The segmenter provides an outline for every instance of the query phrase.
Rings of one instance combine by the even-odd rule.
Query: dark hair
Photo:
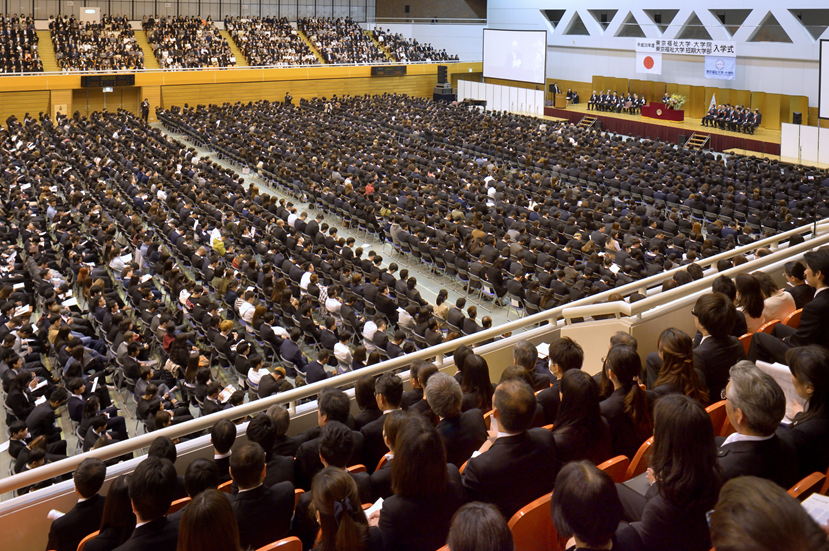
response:
[[[660,493],[672,503],[683,509],[702,513],[712,508],[717,499],[722,477],[718,460],[713,428],[708,414],[698,401],[680,394],[670,394],[658,399],[654,409],[654,440],[651,464],[656,478],[660,483]]]
[[[395,458],[392,462],[392,488],[395,494],[404,497],[423,497],[441,495],[446,491],[447,479],[446,454],[443,441],[440,435],[423,415],[410,415],[402,422],[398,432],[395,450]]]
[[[246,431],[246,435],[249,441],[259,444],[268,456],[273,448],[276,440],[276,427],[272,418],[264,413],[260,413],[254,417],[248,424]]]
[[[158,519],[166,515],[176,491],[176,471],[172,464],[169,460],[156,457],[148,454],[148,458],[141,462],[134,471],[129,483],[129,495],[134,510],[143,522],[150,521]]]
[[[465,366],[465,359],[473,353],[472,348],[466,345],[461,345],[454,351],[453,356],[453,361],[455,365],[456,369],[462,373]]]
[[[699,322],[708,332],[713,337],[719,339],[727,338],[731,333],[738,318],[736,309],[731,301],[726,295],[719,293],[713,293],[700,296],[695,305],[693,311]]]
[[[312,507],[319,514],[321,537],[317,549],[321,551],[362,551],[366,548],[369,528],[366,516],[362,511],[358,489],[355,481],[349,474],[341,469],[329,467],[322,470],[314,477],[312,484]]]
[[[227,419],[222,419],[214,424],[211,430],[211,441],[213,446],[219,454],[226,454],[231,448],[236,438],[237,432],[236,425]]]
[[[390,373],[385,373],[376,378],[375,384],[375,394],[383,396],[388,404],[393,408],[398,408],[402,400],[403,390],[403,385],[402,381],[397,375]]]
[[[565,372],[560,381],[561,403],[555,421],[554,434],[563,435],[583,450],[585,457],[575,457],[571,459],[589,459],[598,460],[595,456],[600,450],[599,446],[605,430],[605,425],[600,410],[598,385],[590,375],[578,369],[572,369]]]
[[[820,272],[821,274],[821,279],[825,284],[827,276],[829,278],[829,251],[822,249],[805,253],[803,259],[807,266],[811,269],[813,273]]]
[[[573,461],[564,466],[557,475],[551,500],[551,512],[554,525],[559,535],[565,538],[576,537],[591,548],[598,548],[607,544],[612,538],[623,515],[623,509],[614,483],[608,474],[600,470],[591,461]]]
[[[794,419],[794,423],[797,424],[812,418],[825,418],[829,407],[827,403],[829,399],[829,352],[824,347],[817,345],[810,345],[805,347],[791,348],[786,352],[785,359],[793,376],[803,385],[812,387],[812,394],[808,401],[808,407],[803,411],[797,414]]]
[[[700,380],[694,367],[693,354],[693,342],[687,334],[675,328],[668,328],[661,333],[657,343],[658,348],[662,353],[662,367],[658,375],[655,387],[663,385],[672,385],[676,391],[697,400],[702,404],[707,404],[709,399],[708,390]]]
[[[211,460],[203,458],[199,458],[192,461],[187,468],[184,477],[184,482],[185,490],[189,497],[193,498],[202,492],[208,489],[216,489],[219,484],[219,473],[218,468],[215,462]]]
[[[235,514],[227,496],[215,489],[207,489],[192,499],[186,508],[180,522],[177,551],[241,551],[239,532]]]
[[[648,438],[652,431],[652,422],[646,392],[640,387],[638,378],[642,370],[641,359],[636,351],[629,346],[619,345],[611,348],[606,358],[603,375],[609,378],[608,371],[612,371],[615,377],[625,390],[624,413],[635,429],[638,435],[643,436],[642,441]]]
[[[474,407],[486,412],[492,409],[492,400],[493,392],[488,365],[486,361],[482,356],[475,354],[470,354],[465,360],[461,386],[463,392],[475,394],[475,403]]]
[[[712,292],[717,293],[721,293],[725,295],[733,302],[736,300],[736,286],[731,278],[727,276],[719,276],[714,281],[712,285]]]
[[[407,412],[398,409],[390,412],[386,415],[383,424],[383,433],[386,439],[388,439],[390,446],[393,450],[396,447],[397,437],[400,427],[409,414]]]
[[[131,475],[127,474],[122,474],[111,483],[107,492],[101,521],[100,530],[102,532],[110,528],[121,528],[120,537],[117,545],[124,543],[131,535],[135,527],[136,521],[130,498],[129,490]]]
[[[376,401],[375,392],[375,376],[366,375],[357,380],[354,391],[355,395],[355,400],[358,406],[361,410],[372,409],[379,409]]]
[[[347,395],[341,390],[328,388],[320,392],[318,402],[319,415],[326,416],[328,421],[336,421],[346,424],[350,411],[350,401]]]
[[[761,318],[764,307],[764,297],[759,280],[752,275],[748,274],[738,274],[734,281],[739,295],[737,299],[737,305],[743,308],[745,313],[752,318]]]
[[[799,261],[795,261],[786,263],[784,267],[786,275],[793,278],[801,281],[805,279],[805,267],[803,263]]]
[[[262,472],[266,462],[265,453],[261,446],[254,442],[243,442],[236,445],[230,458],[230,470],[232,478],[238,487],[242,489],[252,488],[259,484]]]
[[[492,504],[479,502],[472,502],[463,506],[454,513],[447,541],[450,551],[513,551],[515,548],[512,533],[499,509]]]
[[[532,425],[536,411],[536,402],[532,387],[517,379],[510,379],[499,384],[494,393],[494,406],[497,410],[498,424],[506,431],[512,433],[519,433],[528,430]]]
[[[175,464],[177,453],[175,444],[167,437],[160,436],[155,439],[148,450],[148,456],[163,458],[169,460],[171,464]]]
[[[324,425],[320,434],[318,447],[320,456],[330,465],[336,467],[345,468],[352,454],[354,446],[354,436],[352,431],[345,424],[335,421],[331,421]]]
[[[829,547],[825,533],[806,511],[799,501],[789,496],[785,490],[772,481],[752,476],[746,476],[729,480],[721,489],[717,503],[709,518],[709,522],[712,544],[718,551],[777,551],[781,549],[804,551],[826,551]]]
[[[98,493],[102,486],[106,475],[106,465],[102,460],[95,458],[87,458],[82,461],[74,472],[73,479],[75,487],[82,498],[89,498]]]
[[[584,354],[582,347],[569,337],[562,337],[551,343],[549,350],[549,357],[551,362],[557,364],[560,368],[562,373],[572,369],[581,369],[583,364]]]

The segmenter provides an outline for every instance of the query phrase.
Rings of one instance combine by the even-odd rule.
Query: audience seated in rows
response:
[[[161,68],[187,68],[226,67],[236,66],[236,61],[227,42],[221,35],[209,15],[206,20],[192,16],[162,16],[158,18],[145,16],[142,22],[142,26]]]
[[[99,22],[80,22],[73,16],[65,15],[49,22],[49,28],[52,38],[57,63],[64,72],[97,70],[106,71],[114,71],[144,69],[143,51],[135,39],[135,34],[127,17],[104,15]]]
[[[295,28],[288,22],[287,18],[257,17],[232,18],[227,16],[224,21],[225,28],[229,33],[251,66],[263,66],[274,65],[279,66],[314,65],[320,63],[307,44],[299,37]]]
[[[430,44],[421,44],[414,38],[411,39],[403,37],[402,33],[391,34],[391,30],[383,31],[381,27],[376,27],[371,31],[372,35],[383,48],[392,56],[395,61],[402,62],[415,62],[424,61],[429,62],[458,60],[457,55],[453,56],[447,54],[445,49],[439,51]]]
[[[43,72],[43,67],[38,52],[38,37],[35,30],[34,17],[15,14],[11,16],[7,13],[0,16],[0,54],[0,73]]]
[[[350,17],[332,19],[326,18],[312,17],[312,18],[298,18],[297,25],[321,54],[326,63],[368,63],[386,61],[386,56],[369,37],[363,29]]]

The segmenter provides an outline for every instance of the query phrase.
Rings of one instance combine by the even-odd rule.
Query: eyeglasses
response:
[[[697,317],[697,314],[693,308],[690,313],[692,314],[690,315]]]
[[[728,400],[729,398],[726,391],[726,387],[721,390],[720,396],[722,400]]]
[[[713,508],[712,510],[707,511],[705,517],[706,515],[706,520],[710,530],[711,524],[711,518],[715,512]]]

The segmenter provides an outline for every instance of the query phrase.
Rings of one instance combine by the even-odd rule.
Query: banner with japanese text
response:
[[[679,40],[661,40],[637,39],[635,51],[638,53],[661,53],[666,54],[720,56],[723,57],[736,57],[735,41]]]

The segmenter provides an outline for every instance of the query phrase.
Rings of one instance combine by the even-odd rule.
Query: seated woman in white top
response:
[[[760,282],[763,294],[765,298],[763,315],[767,322],[774,320],[782,322],[786,317],[797,309],[793,295],[787,293],[780,289],[771,277],[767,273],[758,271],[752,274]]]

